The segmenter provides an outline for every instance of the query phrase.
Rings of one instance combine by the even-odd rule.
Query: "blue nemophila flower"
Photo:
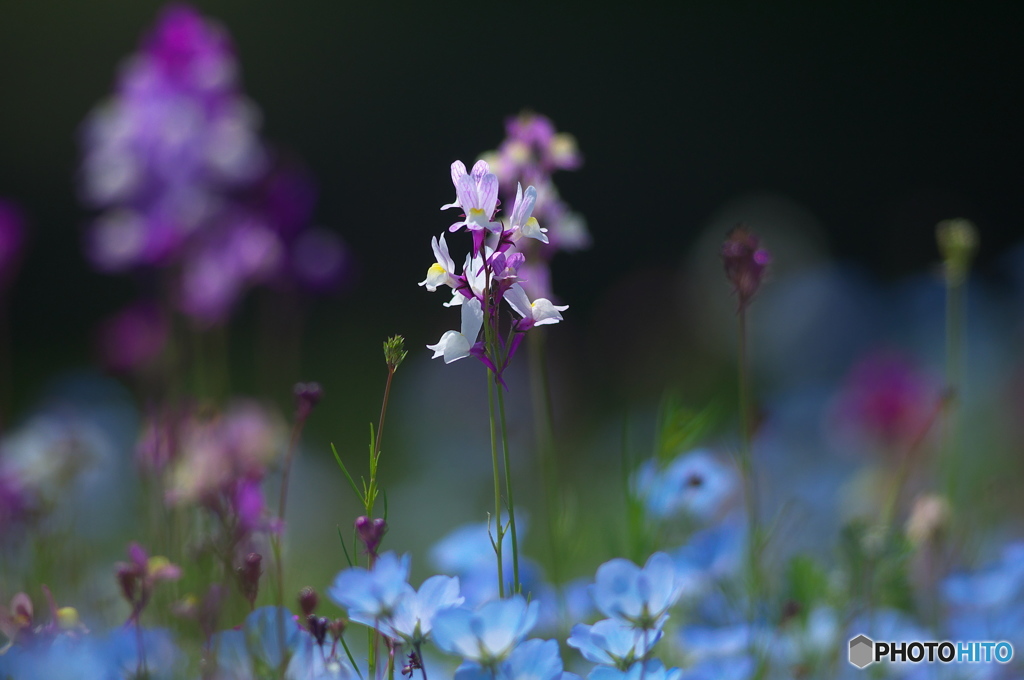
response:
[[[749,655],[743,656],[708,660],[684,669],[677,680],[751,680],[754,676],[756,665],[755,660]]]
[[[607,616],[626,621],[637,628],[648,629],[660,628],[667,617],[667,611],[679,600],[686,582],[680,578],[671,557],[660,552],[652,555],[642,569],[628,560],[621,558],[610,560],[599,567],[596,576],[596,582],[591,587],[590,592],[598,609]]]
[[[489,667],[507,658],[511,652],[525,637],[537,622],[539,606],[537,602],[528,603],[520,594],[507,599],[490,601],[474,611],[459,608],[440,611],[435,618],[433,628],[434,643],[442,650]]]
[[[592,625],[578,624],[574,626],[567,642],[569,646],[577,648],[586,659],[601,664],[612,665],[625,671],[634,661],[644,658],[661,638],[662,634],[660,630],[651,631],[641,630],[618,619],[604,619]]]
[[[103,635],[58,635],[51,641],[40,641],[28,646],[15,645],[0,656],[0,677],[16,680],[34,680],[42,678],[59,678],[69,680],[106,680],[125,677],[173,678],[179,676],[181,655],[165,631],[145,630],[140,633],[133,627],[122,627]],[[140,639],[144,656],[139,653]]]
[[[718,660],[736,658],[746,655],[753,646],[765,648],[769,643],[774,641],[772,631],[760,626],[752,626],[746,622],[717,627],[697,625],[683,627],[677,639],[690,662],[698,664],[711,660]]]
[[[215,635],[210,645],[216,660],[216,671],[213,676],[220,680],[246,680],[274,673],[281,665],[283,659],[287,663],[284,680],[352,680],[358,676],[348,662],[342,659],[337,649],[329,649],[319,644],[309,632],[299,626],[294,615],[285,608],[261,607],[248,616],[240,630],[228,630]],[[284,624],[284,647],[281,646],[281,628]]]
[[[351,619],[371,625],[373,621],[390,617],[394,612],[399,600],[412,590],[408,583],[410,557],[406,554],[400,558],[391,551],[379,556],[371,571],[361,567],[353,567],[340,572],[327,592],[332,600],[347,610]]]
[[[655,518],[664,519],[683,513],[701,520],[708,520],[720,515],[739,488],[737,472],[730,466],[723,463],[707,450],[697,450],[679,455],[665,469],[659,469],[654,460],[646,461],[637,471],[633,480],[638,494],[643,501],[648,514]]]
[[[455,680],[560,680],[579,679],[575,675],[563,672],[563,665],[559,655],[559,648],[556,640],[547,640],[533,639],[522,643],[513,650],[507,659],[492,668],[473,662],[463,663],[455,672]]]
[[[431,560],[439,571],[460,576],[483,567],[493,567],[495,563],[495,555],[488,524],[484,522],[473,522],[454,529],[432,547],[430,554]],[[511,549],[511,540],[507,532],[502,542],[506,566],[511,566],[511,558],[507,554]],[[519,518],[518,525],[520,541],[525,534],[527,527],[527,518]]]
[[[683,670],[676,668],[666,669],[660,660],[654,659],[644,662],[636,662],[626,671],[607,666],[596,666],[587,677],[588,680],[683,680]]]
[[[299,646],[302,632],[291,612],[285,608],[268,606],[256,609],[246,617],[241,629],[224,631],[215,635],[211,641],[211,648],[214,652],[219,673],[217,678],[252,678],[259,669],[274,669],[280,667],[283,657],[291,658]],[[281,644],[280,625],[284,626],[284,648]]]
[[[745,547],[746,530],[745,519],[737,516],[731,516],[712,527],[695,532],[688,539],[687,543],[671,553],[680,574],[707,579],[722,579],[733,575],[738,572],[741,566]]]
[[[459,606],[465,601],[459,593],[459,581],[458,577],[434,576],[424,581],[417,593],[410,588],[398,601],[391,616],[382,619],[378,626],[382,632],[390,637],[417,646],[428,638],[433,628],[434,620],[439,612]],[[362,623],[373,626],[373,623],[352,618]]]

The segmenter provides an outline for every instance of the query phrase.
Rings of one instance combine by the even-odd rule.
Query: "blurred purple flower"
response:
[[[101,211],[86,234],[86,251],[93,264],[102,271],[113,272],[152,267],[171,268],[175,287],[173,303],[203,326],[224,323],[249,287],[286,282],[314,291],[330,290],[340,284],[347,260],[341,240],[328,231],[307,232],[316,198],[316,188],[308,173],[296,162],[275,157],[259,137],[260,114],[240,89],[236,56],[229,37],[221,27],[184,4],[166,7],[138,50],[123,66],[113,98],[95,109],[83,125],[81,183],[84,202]]]
[[[722,246],[721,253],[726,275],[738,299],[739,310],[744,310],[761,286],[767,267],[771,260],[771,254],[761,246],[760,239],[742,224],[731,231]]]
[[[552,298],[549,263],[556,252],[584,249],[591,244],[585,221],[579,214],[573,212],[560,196],[551,176],[557,170],[575,170],[581,166],[582,158],[575,139],[572,135],[556,132],[553,122],[545,116],[528,112],[506,119],[506,137],[497,150],[483,155],[492,171],[499,178],[501,199],[504,205],[514,205],[518,185],[535,187],[535,200],[531,199],[533,216],[547,231],[540,238],[546,245],[527,241],[516,244],[516,248],[527,252],[529,272],[520,272],[520,281],[531,298]]]
[[[23,522],[30,514],[34,503],[31,492],[11,471],[0,468],[0,536],[7,536],[12,528],[17,524]]]
[[[285,427],[279,418],[253,402],[238,402],[233,404],[221,415],[210,418],[191,417],[183,420],[173,438],[179,448],[172,471],[167,501],[174,503],[201,502],[221,511],[250,512],[254,506],[252,488],[239,489],[239,483],[258,483],[266,473],[266,468],[284,448]]]
[[[103,364],[111,370],[118,372],[126,372],[140,369],[153,362],[162,352],[167,343],[169,331],[167,321],[154,303],[144,301],[135,303],[121,310],[102,324],[99,331],[99,350]]]
[[[938,381],[929,377],[901,355],[891,352],[880,352],[863,359],[850,370],[844,385],[833,406],[831,417],[838,431],[856,441],[866,442],[889,450],[908,447],[927,434],[929,426],[935,417],[941,394]]]
[[[190,234],[199,229],[218,211],[223,192],[254,182],[266,167],[266,152],[257,136],[258,115],[238,88],[235,55],[226,32],[188,6],[176,5],[164,9],[151,33],[143,39],[141,49],[126,62],[119,77],[116,96],[92,112],[83,127],[82,190],[87,203],[107,211],[92,228],[91,253],[95,264],[103,269],[124,269],[142,265],[165,265],[177,255]]]
[[[0,198],[0,295],[10,285],[16,273],[21,258],[25,235],[24,219],[19,209],[13,204]]]

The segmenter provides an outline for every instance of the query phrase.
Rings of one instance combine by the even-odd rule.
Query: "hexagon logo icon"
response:
[[[873,641],[864,635],[859,635],[849,641],[849,662],[860,669],[864,668],[873,662]]]

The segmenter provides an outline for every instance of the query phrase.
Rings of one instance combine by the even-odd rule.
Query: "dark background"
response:
[[[452,197],[448,166],[455,159],[469,160],[501,141],[503,119],[527,106],[552,118],[559,129],[575,133],[585,158],[582,170],[557,176],[564,198],[587,217],[595,244],[590,251],[556,259],[555,288],[572,306],[578,329],[595,328],[602,303],[622,280],[643,271],[677,268],[711,214],[735,196],[764,190],[790,197],[816,216],[830,254],[892,280],[935,263],[934,224],[958,214],[975,219],[982,233],[981,272],[995,275],[1002,253],[1023,236],[1021,86],[1024,5],[1017,3],[639,3],[563,6],[315,1],[222,0],[196,3],[204,13],[223,22],[237,44],[245,91],[263,109],[265,137],[303,157],[321,184],[317,219],[345,236],[359,264],[360,276],[345,297],[322,301],[313,308],[306,338],[325,355],[355,352],[354,363],[377,355],[384,334],[402,331],[417,349],[454,323],[416,284],[430,262],[429,239],[451,221],[436,209]],[[134,296],[131,280],[92,273],[81,254],[81,230],[89,216],[76,200],[77,128],[90,109],[112,92],[117,66],[155,19],[161,3],[132,0],[0,2],[0,194],[20,201],[31,221],[31,251],[11,299],[17,402],[27,403],[39,378],[90,359],[94,321]]]

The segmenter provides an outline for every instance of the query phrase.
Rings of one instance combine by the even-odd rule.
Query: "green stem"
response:
[[[738,359],[739,403],[741,432],[740,463],[744,487],[748,522],[747,539],[748,565],[747,565],[751,596],[750,612],[751,624],[755,618],[762,594],[762,577],[760,561],[761,544],[755,483],[752,459],[753,426],[752,421],[752,403],[749,384],[750,374],[748,359],[746,314],[746,307],[740,307],[738,314]],[[757,678],[764,677],[766,659],[762,656],[762,649],[754,649],[756,643],[752,635],[750,641],[751,652],[757,661]]]
[[[553,411],[550,392],[550,386],[546,369],[546,335],[543,328],[535,328],[528,334],[531,393],[534,417],[535,432],[541,477],[543,488],[544,512],[547,528],[551,580],[556,584],[561,584],[561,549],[560,537],[555,518],[559,475],[554,450]]]
[[[498,394],[499,411],[502,437],[502,446],[504,462],[504,469],[512,544],[513,568],[513,593],[521,593],[521,587],[519,576],[518,549],[514,504],[513,486],[509,456],[509,449],[504,400],[504,393],[500,387],[496,387]]]
[[[964,282],[947,275],[946,304],[946,387],[947,397],[945,435],[943,439],[943,454],[941,458],[945,468],[947,494],[951,501],[956,504],[955,496],[957,489],[956,456],[959,446],[959,419],[962,401],[961,368],[963,350]]]
[[[758,513],[755,483],[753,477],[751,403],[749,383],[749,369],[747,355],[746,309],[740,309],[739,315],[738,358],[739,405],[741,434],[740,463],[746,500],[746,505],[748,520],[748,538],[750,557],[752,564],[757,560],[759,550],[757,533],[758,529]]]
[[[496,426],[494,414],[494,396],[495,384],[494,373],[488,368],[487,378],[488,384],[488,406],[490,431],[495,503],[496,533],[495,550],[496,554],[498,575],[499,597],[504,598],[503,562],[502,555],[503,529],[501,519],[501,491]]]

